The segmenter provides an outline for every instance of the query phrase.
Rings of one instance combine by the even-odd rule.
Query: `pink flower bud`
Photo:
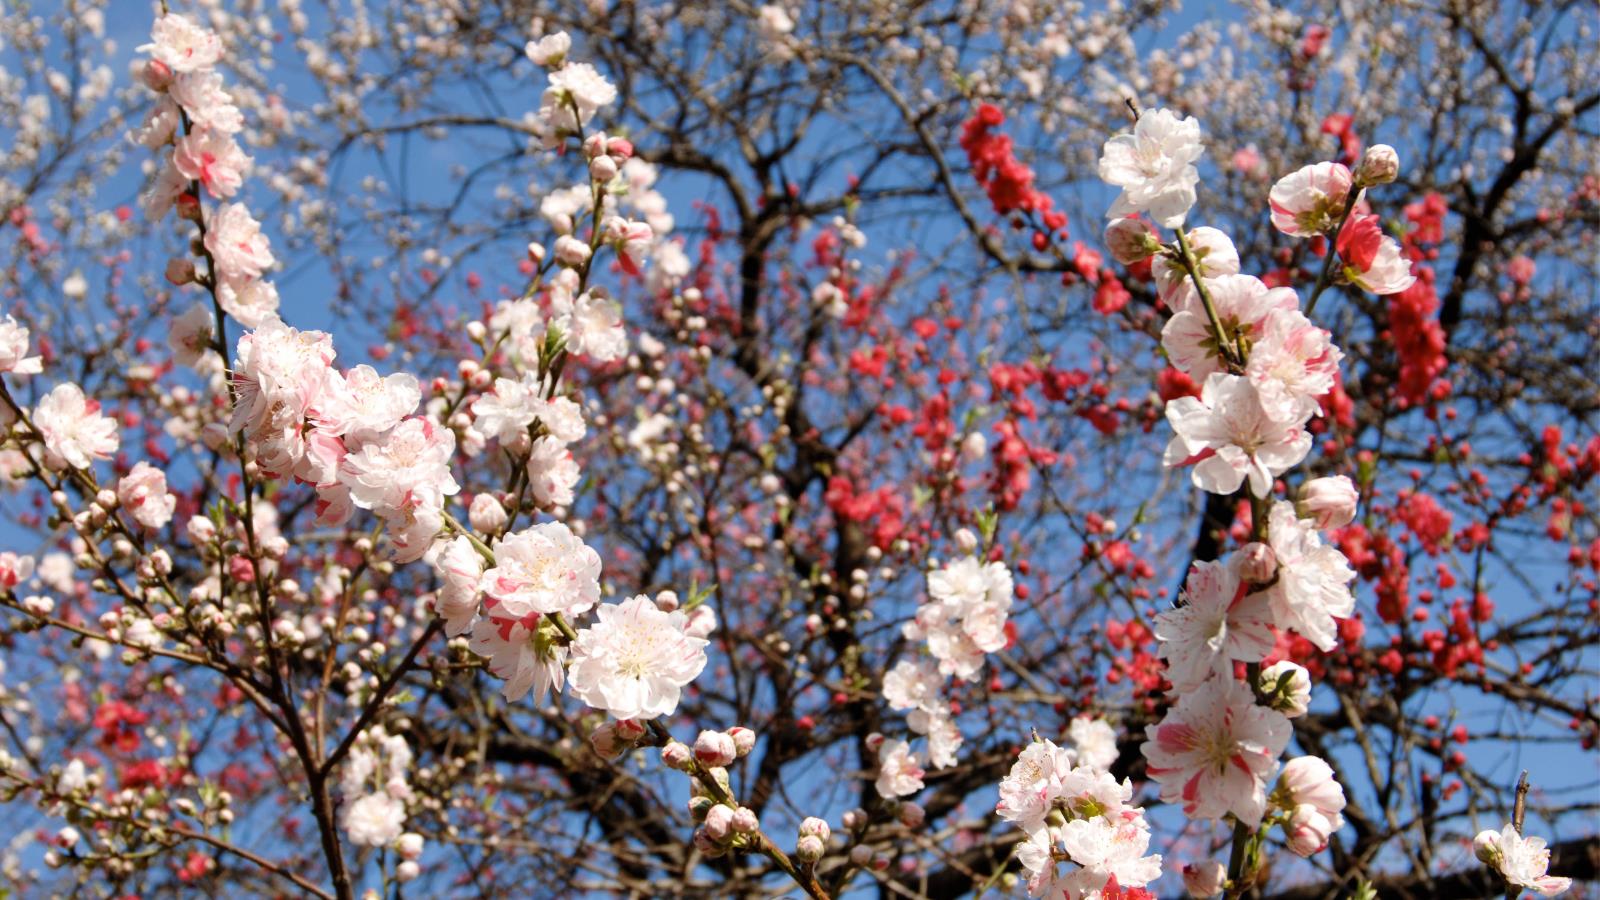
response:
[[[1363,186],[1370,186],[1391,183],[1396,179],[1399,167],[1398,155],[1394,147],[1384,144],[1376,144],[1366,150],[1355,174],[1356,183]]]
[[[726,854],[726,849],[711,835],[704,829],[699,829],[694,833],[693,844],[696,850],[707,858],[715,858]]]
[[[739,726],[735,726],[727,730],[727,734],[731,737],[734,742],[737,756],[741,758],[749,754],[755,745],[756,735],[752,730]]]
[[[1473,842],[1474,853],[1479,860],[1487,865],[1495,866],[1499,865],[1501,833],[1493,830],[1484,830],[1476,835]]]
[[[412,860],[404,860],[396,867],[396,880],[401,883],[406,883],[416,879],[422,873],[419,864]]]
[[[417,860],[421,855],[424,848],[424,839],[420,834],[407,832],[401,835],[396,841],[395,848],[404,860]]]
[[[876,753],[886,739],[881,733],[873,732],[867,736],[865,743],[868,750],[872,752]]]
[[[825,820],[815,817],[806,817],[799,826],[799,834],[803,836],[815,836],[825,842],[830,837],[830,828]]]
[[[796,856],[802,863],[814,863],[821,859],[825,851],[824,841],[815,835],[802,835],[797,841],[795,851]]]
[[[580,266],[590,258],[592,251],[588,244],[570,235],[562,235],[556,241],[554,250],[556,259],[559,264],[570,267]]]
[[[1160,242],[1148,223],[1136,217],[1126,217],[1114,220],[1105,228],[1104,241],[1113,258],[1123,265],[1133,265],[1149,258],[1160,251]]]
[[[508,522],[508,515],[505,509],[493,495],[488,493],[480,493],[475,496],[470,505],[468,514],[469,522],[474,529],[482,534],[491,534],[499,531]]]
[[[867,815],[864,810],[856,809],[852,809],[844,813],[841,818],[841,823],[846,831],[853,831],[860,827],[865,825],[867,821]]]
[[[1309,804],[1301,804],[1294,809],[1284,826],[1289,848],[1295,853],[1303,857],[1309,857],[1325,848],[1335,826],[1315,807]]]
[[[732,737],[725,733],[705,730],[695,739],[694,754],[696,760],[705,766],[727,766],[737,758],[736,746]]]
[[[623,138],[610,138],[607,142],[607,153],[620,162],[624,162],[633,156],[634,148],[630,141]]]
[[[1276,572],[1277,564],[1275,553],[1269,545],[1261,542],[1251,542],[1240,549],[1236,557],[1239,575],[1243,580],[1258,584],[1265,584],[1271,581]]]
[[[668,590],[663,590],[657,594],[655,601],[657,606],[661,611],[669,613],[676,611],[680,606],[680,601],[678,596],[674,591]]]
[[[710,810],[718,804],[711,798],[703,795],[698,795],[690,798],[688,802],[688,808],[693,818],[697,821],[704,821]]]
[[[739,807],[734,813],[731,822],[733,832],[740,834],[752,834],[758,831],[760,827],[758,818],[755,812],[745,807]]]
[[[182,219],[194,222],[200,222],[202,218],[202,209],[197,195],[187,191],[179,195],[176,202],[177,215]]]
[[[643,721],[629,719],[615,722],[615,731],[619,739],[632,743],[642,739],[649,730]]]
[[[1285,809],[1309,805],[1334,822],[1329,831],[1342,827],[1342,811],[1346,804],[1344,793],[1327,762],[1316,756],[1302,756],[1288,761],[1284,766],[1276,792],[1285,802],[1280,803]]]
[[[597,754],[606,759],[614,759],[620,756],[625,748],[624,742],[618,740],[615,725],[609,721],[595,728],[589,738],[591,745]]]
[[[687,768],[693,756],[692,752],[688,746],[678,741],[671,741],[661,749],[661,755],[663,763],[672,769],[682,771]]]
[[[150,60],[145,66],[143,72],[143,80],[147,87],[158,92],[165,92],[171,84],[173,77],[171,68],[158,60]]]
[[[707,811],[704,823],[704,831],[712,840],[722,843],[730,837],[733,825],[734,811],[725,805],[716,804]]]
[[[618,165],[611,156],[600,156],[592,160],[589,167],[591,177],[595,182],[608,183],[618,175]]]
[[[1185,887],[1190,897],[1197,898],[1210,898],[1221,892],[1226,878],[1226,870],[1222,864],[1214,860],[1207,860],[1194,864],[1185,864],[1182,868],[1182,876]]]
[[[849,853],[849,858],[852,864],[862,867],[870,866],[874,854],[871,848],[865,845],[858,844],[852,847]]]
[[[920,827],[926,819],[926,812],[919,804],[912,802],[901,803],[898,815],[900,823],[908,829],[915,829]]]
[[[195,278],[196,270],[194,264],[191,260],[178,257],[174,257],[167,262],[165,270],[165,277],[171,283],[179,286],[193,282]]]
[[[603,132],[596,132],[591,134],[584,140],[582,148],[586,158],[591,160],[605,154],[607,138]]]
[[[546,254],[546,250],[544,246],[537,242],[530,242],[527,246],[527,253],[529,260],[536,264],[540,264],[544,259]]]
[[[1299,517],[1312,519],[1318,529],[1343,527],[1353,521],[1358,503],[1359,495],[1352,481],[1346,475],[1311,479],[1302,485],[1296,507]]]

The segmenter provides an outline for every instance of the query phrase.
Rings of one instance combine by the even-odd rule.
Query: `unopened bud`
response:
[[[740,834],[752,834],[760,829],[759,820],[755,812],[745,807],[739,807],[734,813],[731,822],[731,826],[734,832]]]
[[[726,841],[731,835],[733,824],[734,811],[725,805],[716,804],[707,811],[703,826],[706,834],[719,843]]]
[[[801,836],[815,836],[824,842],[830,837],[830,829],[826,821],[817,817],[807,817],[801,823],[798,830]]]
[[[695,760],[706,766],[727,766],[737,758],[736,746],[732,737],[725,733],[705,730],[697,737],[694,747]]]
[[[173,257],[167,263],[165,269],[165,277],[171,284],[179,286],[191,283],[195,280],[196,272],[194,264],[191,260],[179,257]]]
[[[1148,224],[1141,219],[1133,217],[1115,219],[1105,228],[1104,241],[1113,258],[1123,265],[1132,265],[1148,259],[1160,251],[1160,242]]]
[[[825,844],[822,839],[814,835],[802,835],[797,841],[795,851],[797,859],[805,863],[814,863],[820,860],[825,851]]]
[[[1251,542],[1240,549],[1237,555],[1238,574],[1244,580],[1258,585],[1270,582],[1276,572],[1277,564],[1275,553],[1269,545],[1261,542]]]
[[[590,175],[593,180],[603,184],[609,182],[618,175],[618,165],[611,156],[598,156],[590,162]]]
[[[902,825],[910,829],[918,828],[923,824],[926,818],[926,813],[923,807],[916,803],[908,802],[901,804],[898,816]]]
[[[873,857],[873,852],[871,848],[865,845],[858,844],[852,847],[849,853],[849,858],[852,864],[861,867],[866,867],[871,865]]]
[[[172,83],[173,73],[169,66],[157,60],[150,60],[145,66],[142,74],[144,83],[152,90],[160,92],[166,91]]]
[[[1191,898],[1210,898],[1221,892],[1226,878],[1226,869],[1216,860],[1206,860],[1195,864],[1185,864],[1182,868],[1182,876],[1185,888]]]
[[[1391,183],[1396,180],[1399,168],[1398,154],[1393,147],[1385,144],[1376,144],[1367,149],[1355,173],[1354,179],[1357,185],[1364,187]]]
[[[661,755],[663,763],[672,769],[682,771],[687,769],[693,757],[693,753],[687,745],[677,741],[671,741],[661,749]]]
[[[756,735],[752,730],[739,726],[734,726],[726,732],[733,740],[735,747],[736,755],[741,758],[749,754],[755,745]]]

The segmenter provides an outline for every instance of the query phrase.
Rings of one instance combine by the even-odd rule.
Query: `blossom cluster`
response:
[[[938,769],[954,765],[963,736],[942,693],[949,677],[972,681],[984,665],[985,655],[1004,648],[1010,639],[1005,627],[1013,599],[1013,576],[1005,564],[998,561],[983,562],[970,553],[930,571],[927,580],[928,600],[919,607],[914,618],[901,627],[908,641],[925,642],[931,659],[902,659],[884,676],[882,694],[893,710],[908,710],[907,724],[911,731],[928,739],[926,755],[912,751],[907,741],[885,742],[879,749],[878,792],[885,797],[903,796],[921,790],[922,759]],[[960,542],[970,550],[976,547],[976,537],[963,530]]]

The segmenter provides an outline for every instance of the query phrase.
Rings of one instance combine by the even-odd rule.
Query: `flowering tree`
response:
[[[18,889],[136,895],[757,895],[958,897],[1000,891],[1055,897],[1552,895],[1595,875],[1593,769],[1600,521],[1586,499],[1600,466],[1592,259],[1599,216],[1591,23],[1577,6],[1243,7],[1201,22],[1154,2],[1095,10],[1049,4],[429,3],[202,3],[147,12],[85,2],[3,14],[10,153],[0,179],[7,242],[0,335],[0,471],[8,486],[0,794],[23,823],[2,862]]]

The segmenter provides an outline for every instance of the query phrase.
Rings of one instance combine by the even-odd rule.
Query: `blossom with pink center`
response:
[[[169,89],[169,94],[188,115],[193,125],[210,128],[229,134],[238,133],[243,127],[243,118],[231,95],[223,89],[223,77],[213,70],[196,70],[176,75]]]
[[[537,620],[528,621],[489,617],[479,620],[472,628],[470,647],[478,655],[488,657],[488,667],[491,673],[506,681],[501,693],[509,701],[515,701],[532,692],[535,703],[541,703],[552,690],[559,693],[563,686],[568,649],[561,645],[553,628]]]
[[[573,455],[561,442],[545,436],[533,442],[526,466],[529,489],[535,503],[542,507],[567,506],[574,502],[574,492],[581,475],[581,470]]]
[[[78,468],[88,468],[97,460],[109,459],[120,444],[116,420],[101,413],[98,401],[86,397],[81,388],[72,383],[63,383],[55,387],[40,400],[33,413],[33,423],[42,437],[51,462]]]
[[[1280,628],[1293,629],[1325,652],[1337,645],[1337,619],[1347,618],[1354,613],[1354,598],[1348,585],[1357,575],[1338,548],[1325,545],[1312,523],[1298,518],[1293,502],[1279,501],[1274,503],[1269,514],[1268,538],[1279,565],[1277,580],[1264,590],[1275,624]]]
[[[1258,662],[1271,653],[1275,644],[1270,612],[1262,593],[1247,593],[1248,585],[1242,583],[1232,567],[1223,562],[1197,562],[1188,573],[1179,606],[1157,615],[1153,630],[1160,643],[1156,653],[1167,661],[1168,677],[1177,692],[1192,691],[1210,677],[1232,678],[1234,661]]]
[[[235,283],[256,279],[275,263],[268,238],[262,233],[260,225],[243,204],[234,203],[221,206],[207,223],[205,246],[217,268],[216,275],[220,280]]]
[[[1352,188],[1352,175],[1347,167],[1340,163],[1323,162],[1307,166],[1279,180],[1268,193],[1272,224],[1282,233],[1296,237],[1310,237],[1325,233],[1337,226]]]
[[[1158,724],[1149,726],[1141,749],[1148,762],[1148,775],[1159,784],[1162,800],[1181,803],[1187,817],[1214,820],[1230,813],[1252,828],[1259,825],[1266,806],[1265,782],[1273,773],[1293,731],[1287,718],[1278,712],[1256,705],[1251,687],[1230,678],[1212,678],[1192,692],[1179,695],[1178,702]]]
[[[572,645],[568,676],[572,694],[595,709],[605,710],[618,719],[648,719],[671,714],[679,703],[681,692],[705,667],[707,639],[689,635],[684,611],[664,612],[649,598],[640,594],[620,604],[603,604],[596,610],[596,622],[580,631]]]
[[[1205,281],[1224,339],[1228,345],[1259,340],[1266,334],[1268,320],[1276,314],[1298,309],[1298,297],[1291,288],[1269,288],[1257,278],[1247,275],[1222,275]],[[1173,300],[1175,313],[1162,330],[1162,346],[1173,366],[1197,379],[1222,370],[1225,359],[1222,354],[1222,344],[1209,315],[1191,287],[1189,291],[1176,294]]]
[[[324,386],[310,415],[319,430],[358,442],[374,440],[414,412],[421,400],[421,390],[416,377],[408,373],[396,373],[382,377],[371,366],[359,365],[342,374],[328,368]]]
[[[559,396],[546,399],[548,385],[533,372],[528,372],[519,380],[504,378],[496,378],[493,390],[474,400],[471,410],[476,419],[476,426],[485,436],[509,445],[526,444],[528,430],[536,419],[543,424],[546,434],[565,445],[583,438],[586,428],[580,407],[571,399]]]
[[[37,374],[42,372],[42,359],[37,356],[28,356],[30,337],[30,330],[16,321],[11,315],[7,314],[0,321],[0,373],[19,375]]]
[[[120,504],[142,527],[153,530],[163,528],[171,519],[175,511],[176,498],[168,492],[165,474],[148,463],[140,460],[117,484],[117,495]]]
[[[1025,831],[1032,833],[1044,827],[1049,811],[1066,790],[1066,782],[1073,767],[1073,753],[1047,740],[1035,740],[1023,750],[999,785],[1000,798],[995,809],[1001,818],[1014,822]]]
[[[876,789],[880,796],[888,800],[914,794],[924,787],[923,778],[925,774],[919,753],[913,752],[906,740],[885,741],[878,749],[878,775],[875,782]]]
[[[1311,448],[1312,436],[1302,427],[1305,420],[1273,421],[1263,408],[1255,386],[1245,377],[1213,372],[1203,384],[1201,397],[1178,397],[1167,404],[1166,417],[1176,433],[1165,451],[1164,464],[1169,467],[1194,466],[1190,477],[1196,486],[1211,493],[1230,494],[1248,480],[1251,492],[1257,497],[1268,497],[1275,477],[1302,461]]]
[[[222,281],[217,286],[216,296],[224,311],[248,328],[258,327],[269,318],[274,318],[281,302],[275,285],[267,280],[256,278],[236,281]]]
[[[402,507],[411,495],[450,496],[460,490],[449,468],[455,449],[455,436],[451,430],[439,426],[426,417],[413,417],[403,421],[383,438],[366,444],[358,451],[347,454],[340,465],[338,481],[350,489],[352,502],[358,507],[380,511]]]
[[[1245,373],[1256,387],[1264,410],[1275,420],[1289,420],[1314,414],[1318,409],[1317,399],[1331,391],[1335,383],[1343,354],[1331,341],[1329,333],[1315,325],[1297,310],[1276,310],[1266,320],[1264,328],[1253,343]]]
[[[1337,252],[1344,263],[1343,274],[1348,281],[1374,294],[1388,296],[1403,293],[1415,283],[1416,278],[1411,272],[1411,264],[1404,254],[1398,242],[1384,234],[1377,215],[1351,215],[1339,234],[1336,243]]]
[[[1479,833],[1474,840],[1474,850],[1479,859],[1498,871],[1511,886],[1527,889],[1546,897],[1555,896],[1570,889],[1572,878],[1547,875],[1550,854],[1544,839],[1539,837],[1523,837],[1512,824],[1507,824],[1499,833],[1489,829]]]
[[[500,617],[517,619],[536,614],[564,614],[571,618],[580,615],[599,603],[601,562],[598,554],[561,522],[546,522],[498,539],[493,544],[495,563],[483,575],[482,588],[492,601],[492,613]]]
[[[237,192],[253,163],[252,158],[246,155],[232,135],[209,127],[201,126],[178,139],[173,155],[173,165],[187,178],[199,182],[213,198],[226,199]]]
[[[596,289],[579,295],[574,301],[559,296],[551,303],[552,325],[565,336],[568,351],[577,355],[587,356],[597,362],[609,362],[626,356],[628,349],[627,336],[622,324],[622,310],[620,305]]]
[[[147,53],[175,73],[191,72],[217,65],[223,54],[223,45],[219,36],[211,30],[195,24],[181,14],[167,13],[156,19],[152,26],[151,43],[137,47],[138,52]]]
[[[328,369],[335,356],[331,336],[321,331],[301,331],[286,325],[275,317],[265,321],[256,329],[240,337],[233,369],[236,397],[230,428],[236,432],[242,430],[254,431],[268,424],[279,412],[286,411],[297,420],[303,417],[325,388]]]

